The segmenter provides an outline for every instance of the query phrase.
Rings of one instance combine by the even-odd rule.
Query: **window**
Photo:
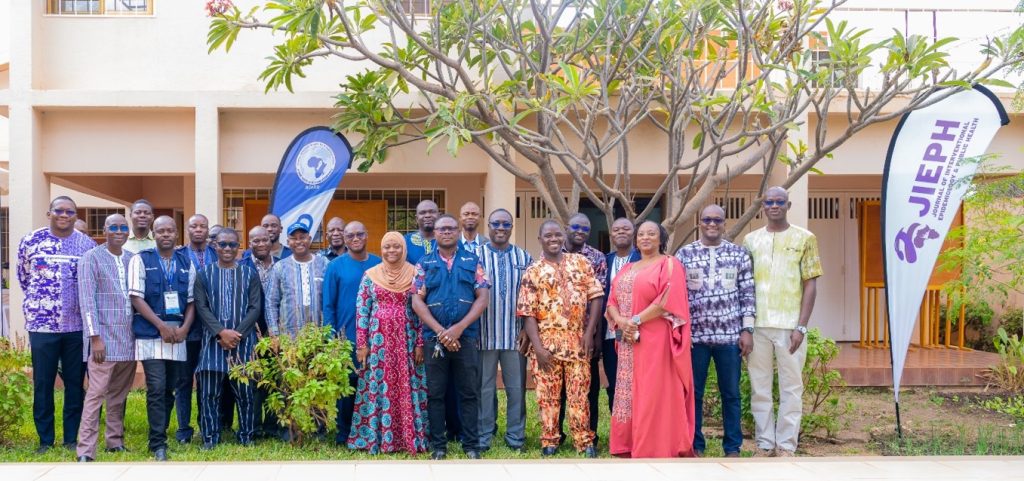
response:
[[[88,208],[85,216],[80,216],[80,218],[86,221],[87,225],[88,235],[94,238],[105,238],[104,225],[107,217],[113,214],[125,214],[125,209],[121,208]]]
[[[46,13],[56,15],[153,15],[153,0],[47,0]]]
[[[416,205],[423,200],[433,200],[444,212],[445,204],[445,191],[441,189],[414,189],[408,190],[386,189],[340,189],[335,191],[333,199],[338,200],[387,200],[387,229],[407,233],[415,231],[417,227],[415,217]],[[245,204],[245,200],[270,200],[271,189],[224,189],[223,216],[225,225],[237,229],[241,229]],[[324,247],[322,234],[319,241],[313,244],[314,249]]]
[[[9,237],[9,207],[2,207],[0,210],[0,249],[3,255],[0,261],[1,262],[6,265],[11,257],[9,253],[10,246]]]
[[[837,67],[830,65],[826,65],[831,61],[831,56],[825,44],[817,38],[810,37],[810,56],[812,71],[817,71],[819,66],[826,66],[830,71],[827,77],[815,81],[812,86],[821,88],[825,87],[842,88],[846,87],[847,80],[845,77],[847,73],[842,70],[842,66]],[[849,82],[851,88],[858,88],[860,81],[858,77],[853,77]]]

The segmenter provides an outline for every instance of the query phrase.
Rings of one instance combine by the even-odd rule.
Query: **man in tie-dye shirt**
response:
[[[18,251],[17,277],[25,298],[22,306],[31,347],[34,386],[33,417],[40,443],[37,453],[45,453],[55,442],[54,411],[54,385],[59,362],[62,366],[62,377],[65,388],[63,411],[63,443],[72,448],[76,446],[84,395],[83,383],[84,379],[82,319],[79,309],[78,286],[78,261],[83,254],[96,246],[95,242],[86,235],[74,229],[78,209],[72,199],[61,195],[52,201],[47,215],[50,225],[33,231],[21,240]]]

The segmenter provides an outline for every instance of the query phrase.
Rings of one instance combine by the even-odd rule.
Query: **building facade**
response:
[[[281,156],[294,136],[312,125],[330,125],[337,80],[359,66],[328,62],[313,65],[295,85],[295,92],[265,92],[258,79],[274,39],[261,33],[244,32],[229,54],[219,51],[208,55],[205,41],[208,24],[201,2],[165,0],[19,0],[0,4],[0,28],[11,32],[0,44],[0,153],[0,166],[9,172],[4,183],[4,258],[24,234],[45,224],[48,201],[55,195],[70,194],[88,214],[90,224],[102,224],[102,216],[145,197],[161,212],[183,220],[196,212],[206,214],[212,223],[246,229],[267,200]],[[427,153],[422,142],[393,150],[387,162],[368,173],[348,172],[334,198],[349,208],[372,211],[379,229],[414,230],[413,210],[420,199],[431,198],[450,213],[469,200],[480,203],[485,211],[502,206],[516,214],[516,242],[536,252],[536,228],[548,213],[537,193],[470,146],[453,158],[440,148]],[[896,122],[865,129],[818,167],[826,174],[808,176],[792,188],[792,222],[807,226],[818,235],[825,270],[812,323],[837,340],[857,339],[859,295],[856,210],[859,201],[879,198],[885,150]],[[982,39],[1020,24],[1013,0],[937,1],[931,2],[862,0],[849,2],[835,16],[887,36],[894,29],[913,33],[961,38],[952,48],[954,64],[968,66],[978,63],[977,46]],[[664,176],[659,155],[664,143],[658,133],[639,130],[635,135],[631,183],[653,189]],[[989,148],[1017,169],[1024,165],[1019,139],[1024,138],[1024,118],[1015,115]],[[734,219],[752,202],[762,177],[754,171],[736,180],[720,200]],[[10,294],[11,327],[21,331],[21,294],[13,284]],[[605,220],[595,218],[594,245],[607,245]],[[839,116],[807,119],[807,130],[824,121],[839,129],[846,121]],[[998,92],[1007,104],[1013,92]],[[236,1],[243,8],[256,0]],[[865,87],[878,79],[864,78]],[[569,178],[560,178],[568,190]]]

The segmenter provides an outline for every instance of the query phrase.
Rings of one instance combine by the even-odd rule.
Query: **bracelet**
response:
[[[638,326],[642,323],[641,318],[639,315],[634,315],[631,319],[630,321],[635,325]]]

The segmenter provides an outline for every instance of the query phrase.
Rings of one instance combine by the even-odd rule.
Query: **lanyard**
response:
[[[161,256],[160,261],[160,266],[167,284],[167,290],[175,290],[174,281],[174,275],[177,267],[176,265],[176,261],[173,257],[166,262]]]

